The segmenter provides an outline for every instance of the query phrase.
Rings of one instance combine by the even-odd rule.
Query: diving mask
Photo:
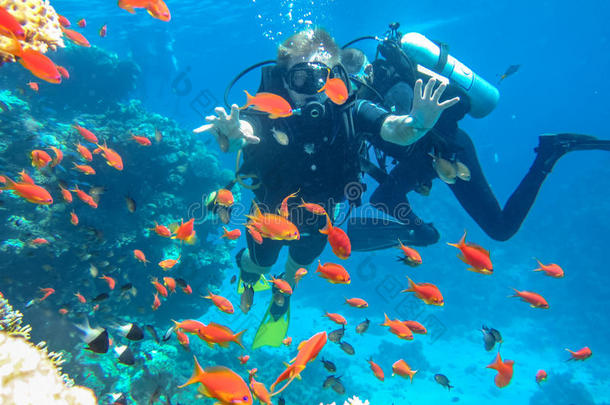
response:
[[[331,68],[320,62],[303,62],[295,65],[288,70],[285,75],[285,80],[289,89],[301,94],[305,94],[312,95],[318,93],[324,86],[328,78],[332,78],[333,74]]]

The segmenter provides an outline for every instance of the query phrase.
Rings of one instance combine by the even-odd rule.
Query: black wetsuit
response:
[[[481,228],[493,239],[504,241],[513,236],[519,229],[534,201],[540,188],[550,169],[546,168],[543,159],[538,155],[529,171],[502,209],[492,191],[481,169],[473,143],[467,133],[458,128],[457,121],[463,117],[466,111],[460,103],[444,112],[432,131],[414,145],[402,147],[372,138],[371,143],[395,159],[398,163],[382,181],[371,197],[370,202],[386,213],[411,226],[426,226],[411,209],[406,194],[412,191],[430,187],[433,179],[438,177],[432,165],[432,158],[427,154],[436,152],[442,157],[451,161],[459,160],[469,168],[471,173],[471,181],[456,180],[455,184],[448,185],[460,203]],[[412,87],[404,82],[397,82],[384,95],[384,106],[399,115],[408,114],[410,110],[413,96]],[[436,242],[434,234],[428,231],[423,233],[419,244],[424,245]],[[443,96],[443,100],[454,96],[449,89]]]
[[[321,204],[332,215],[335,205],[349,197],[350,187],[361,188],[359,157],[364,140],[356,136],[356,131],[349,130],[351,124],[360,132],[379,134],[382,122],[389,113],[369,102],[360,100],[349,107],[341,107],[326,103],[327,113],[320,119],[294,115],[288,118],[270,119],[264,115],[244,112],[241,118],[251,123],[254,129],[254,134],[261,139],[260,143],[248,145],[243,148],[244,160],[241,172],[256,175],[255,183],[258,187],[254,191],[258,205],[262,212],[276,213],[283,199],[290,194],[298,191],[298,197],[289,200],[289,219],[297,226],[301,235],[299,240],[287,242],[264,239],[262,244],[257,244],[247,232],[247,241],[251,259],[259,266],[270,266],[275,263],[282,246],[288,244],[291,256],[298,264],[310,265],[322,252],[326,244],[327,236],[319,232],[326,224],[326,218],[296,207],[301,203],[301,198],[307,202]],[[274,136],[274,131],[281,131],[288,139],[288,145],[282,145]],[[288,95],[277,89],[275,93],[288,99]]]

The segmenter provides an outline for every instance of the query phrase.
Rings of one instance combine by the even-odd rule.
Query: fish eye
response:
[[[243,399],[243,401],[248,401],[249,397],[247,396],[245,396],[241,399]]]

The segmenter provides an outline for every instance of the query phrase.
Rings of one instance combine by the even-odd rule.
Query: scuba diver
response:
[[[340,62],[340,49],[326,31],[319,29],[307,29],[292,36],[280,45],[275,63],[262,69],[262,78],[258,93],[266,92],[281,96],[290,103],[293,113],[289,117],[271,119],[268,114],[251,108],[242,110],[234,103],[228,116],[223,106],[215,109],[216,115],[206,117],[207,124],[195,129],[195,133],[208,131],[213,134],[223,151],[236,151],[243,156],[243,163],[236,174],[236,180],[254,192],[256,204],[262,212],[276,213],[285,196],[298,192],[297,197],[288,201],[289,220],[299,228],[300,239],[288,241],[265,238],[259,245],[247,231],[247,249],[243,249],[235,256],[240,272],[238,291],[251,297],[253,292],[270,288],[263,277],[276,262],[282,246],[288,246],[289,251],[282,278],[295,288],[295,272],[302,267],[307,268],[322,253],[327,241],[327,236],[319,232],[326,224],[326,217],[313,214],[294,202],[301,199],[321,205],[333,220],[336,204],[347,199],[355,204],[360,197],[347,195],[348,186],[361,183],[360,157],[365,142],[356,135],[365,132],[391,143],[406,145],[416,142],[423,134],[417,123],[422,119],[435,121],[444,109],[459,101],[455,99],[437,103],[445,88],[443,84],[434,89],[436,80],[426,83],[426,96],[414,97],[414,109],[411,115],[397,116],[366,100],[355,100],[355,94],[350,95],[344,104],[335,104],[321,91],[329,78],[340,78],[349,89],[349,79]],[[290,297],[273,287],[271,304],[256,334],[252,347],[256,348],[265,345],[280,346],[288,330]],[[265,63],[261,62],[241,73],[227,88],[225,99],[231,86],[248,71]],[[252,179],[251,185],[243,183],[244,178]],[[421,89],[424,85],[421,81],[415,86]]]
[[[534,202],[541,186],[557,161],[566,153],[579,150],[610,150],[610,142],[587,135],[567,133],[540,136],[533,164],[502,209],[483,174],[473,143],[468,134],[458,127],[458,121],[468,114],[476,118],[482,118],[494,109],[499,97],[498,90],[450,55],[445,44],[438,45],[417,33],[400,34],[398,23],[393,23],[377,47],[378,57],[370,64],[361,50],[343,47],[342,56],[346,69],[360,89],[359,96],[379,103],[395,114],[403,114],[411,109],[414,83],[421,77],[434,77],[449,83],[445,97],[460,97],[460,102],[445,110],[426,135],[416,143],[405,147],[388,143],[374,136],[368,139],[375,149],[380,168],[367,161],[368,173],[380,184],[370,197],[370,203],[385,214],[393,217],[397,221],[374,218],[352,218],[348,224],[348,233],[354,251],[368,251],[396,246],[398,238],[405,243],[423,246],[438,242],[439,234],[431,223],[424,223],[413,211],[406,196],[411,190],[428,196],[434,178],[440,178],[446,182],[461,205],[487,235],[496,240],[506,241],[517,232]],[[385,170],[385,159],[388,155],[397,163],[388,174]]]

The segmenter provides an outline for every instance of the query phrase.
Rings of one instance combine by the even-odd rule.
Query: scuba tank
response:
[[[400,41],[402,50],[415,62],[447,78],[454,84],[461,88],[468,96],[470,101],[470,109],[468,113],[475,118],[482,118],[489,114],[496,107],[499,97],[499,91],[491,84],[479,76],[458,60],[447,53],[447,49],[444,45],[439,46],[421,34],[415,32],[411,32],[403,35]]]

